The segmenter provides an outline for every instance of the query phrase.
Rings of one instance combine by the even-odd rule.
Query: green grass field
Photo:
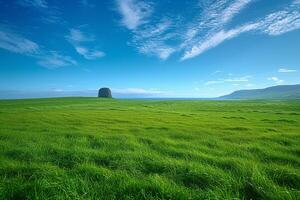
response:
[[[0,100],[0,199],[143,199],[300,199],[300,101],[174,101],[134,100],[109,100],[94,98],[60,98],[58,99],[11,100]]]

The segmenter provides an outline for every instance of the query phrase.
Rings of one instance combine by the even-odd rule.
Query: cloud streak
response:
[[[118,10],[121,16],[122,16],[121,23],[125,27],[132,32],[132,40],[128,45],[134,46],[140,53],[152,56],[155,56],[163,60],[167,59],[170,55],[176,51],[173,45],[168,44],[169,40],[171,40],[177,34],[169,31],[174,28],[172,20],[167,17],[163,17],[158,19],[154,19],[152,15],[154,10],[154,6],[146,1],[136,0],[117,0]]]
[[[66,38],[73,42],[90,42],[95,40],[95,37],[92,35],[88,35],[84,33],[81,30],[73,28],[69,30],[71,31],[70,32],[68,36],[66,36]]]
[[[249,82],[249,78],[251,78],[251,76],[241,76],[243,77],[231,78],[221,79],[215,80],[211,80],[204,83],[204,85],[208,86],[209,85],[219,84],[226,83],[242,83]]]
[[[153,55],[158,57],[163,60],[167,59],[175,50],[171,45],[166,44],[166,41],[172,37],[173,37],[173,35],[167,33],[169,28],[172,26],[172,22],[170,20],[166,19],[162,19],[160,22],[154,25],[149,25],[141,29],[134,32],[135,34],[133,38],[133,43],[141,53],[149,55]]]
[[[58,52],[53,51],[48,55],[44,55],[39,57],[39,61],[37,63],[42,66],[48,68],[52,69],[55,68],[63,67],[72,65],[76,65],[78,63],[74,59],[69,56],[65,56],[58,53]]]
[[[79,46],[75,46],[75,49],[77,53],[81,55],[85,58],[89,60],[93,60],[105,56],[105,53],[101,51],[97,50],[89,49],[85,47]]]
[[[154,95],[163,94],[163,92],[159,90],[153,89],[134,88],[126,88],[124,89],[112,89],[113,93],[115,93],[125,95]]]
[[[227,23],[231,21],[231,19],[247,6],[247,5],[254,0],[220,0],[218,1],[210,1],[202,6],[201,5],[202,11],[201,13],[192,24],[190,24],[185,34],[185,40],[182,46],[188,48],[191,44],[196,42],[199,38],[206,37],[213,34],[213,33],[221,31]]]
[[[281,73],[290,73],[297,72],[297,70],[284,68],[282,68],[278,69],[278,72]]]
[[[258,24],[254,23],[255,24],[249,24],[227,31],[222,30],[201,40],[198,44],[193,46],[190,50],[186,51],[181,59],[182,60],[184,60],[192,58],[199,55],[208,50],[217,46],[226,40],[228,40],[237,36],[241,34],[242,33],[247,32],[253,30],[257,28]]]
[[[282,80],[277,77],[270,77],[266,80],[272,81],[276,83],[278,85],[282,84],[284,81],[285,80]]]
[[[294,1],[292,4],[283,10],[269,14],[265,18],[261,23],[261,28],[260,26],[261,31],[269,35],[274,36],[280,35],[300,28],[300,5],[299,1]]]
[[[121,16],[121,24],[127,28],[131,30],[135,30],[137,28],[141,25],[147,22],[147,18],[151,15],[152,9],[151,5],[143,1],[133,0],[117,0],[117,7]]]
[[[55,51],[51,51],[47,50],[40,45],[35,42],[34,42],[29,39],[5,26],[1,25],[0,26],[0,48],[4,49],[13,53],[16,53],[28,56],[37,59],[37,64],[38,64],[44,67],[51,68],[55,68],[72,65],[76,65],[77,63],[74,59],[68,56],[61,55],[61,54]]]
[[[200,1],[198,8],[198,12],[188,19],[184,16],[179,17],[180,20],[176,20],[175,14],[165,13],[157,13],[156,4],[150,4],[140,0],[117,0],[118,11],[121,16],[121,24],[131,31],[132,35],[132,41],[128,44],[135,47],[140,53],[157,57],[163,60],[167,59],[176,52],[181,52],[180,60],[182,61],[193,58],[202,54],[208,50],[216,47],[226,41],[239,36],[244,33],[251,32],[255,34],[266,34],[270,36],[277,36],[300,28],[300,5],[299,0],[295,0],[285,7],[278,11],[268,13],[263,17],[246,22],[229,29],[230,22],[251,4],[256,3],[256,0],[236,0]],[[195,6],[191,5],[190,10]],[[180,14],[176,12],[176,17]]]
[[[23,54],[31,55],[32,54],[38,53],[39,49],[39,45],[36,43],[28,39],[23,36],[16,33],[10,30],[3,28],[0,27],[0,48],[16,53]]]
[[[88,60],[92,60],[100,58],[105,56],[105,54],[104,52],[97,49],[87,47],[91,44],[90,43],[95,41],[95,36],[93,35],[89,35],[83,32],[82,30],[72,28],[74,29],[70,29],[69,34],[66,36],[65,37],[74,48],[78,54],[79,54]]]
[[[189,47],[185,50],[184,54],[181,59],[182,60],[190,59],[203,53],[208,50],[217,46],[223,42],[238,36],[243,33],[253,31],[264,33],[273,36],[280,35],[290,31],[295,30],[300,28],[300,14],[299,10],[300,8],[299,1],[294,1],[291,5],[280,11],[274,12],[268,15],[264,18],[253,22],[249,22],[233,29],[227,30],[223,30],[217,31],[217,28],[212,28],[212,31],[208,31],[208,33],[204,36],[199,38],[198,43],[189,48]],[[208,22],[209,26],[216,25],[221,26],[227,23],[233,15],[237,13],[240,9],[246,7],[244,6],[252,1],[240,1],[231,6],[231,9],[227,9],[224,13],[220,15],[225,19],[220,22],[213,23],[209,23]]]

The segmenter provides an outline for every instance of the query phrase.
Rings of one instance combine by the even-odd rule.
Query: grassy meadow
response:
[[[114,200],[127,199],[186,199],[300,199],[300,101],[216,101],[172,100],[168,101],[150,100],[112,100],[93,98],[53,98],[55,99],[0,100],[0,199],[101,199]]]

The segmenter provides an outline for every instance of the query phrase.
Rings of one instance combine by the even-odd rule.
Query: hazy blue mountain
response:
[[[296,84],[298,85],[282,85],[270,87],[262,89],[244,90],[242,90],[236,91],[228,95],[222,96],[218,98],[221,99],[300,99],[300,84]]]

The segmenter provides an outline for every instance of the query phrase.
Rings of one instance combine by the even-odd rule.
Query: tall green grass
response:
[[[300,101],[191,101],[109,100],[93,98],[62,98],[54,99],[16,100],[0,101],[0,199],[152,199],[300,199]]]

